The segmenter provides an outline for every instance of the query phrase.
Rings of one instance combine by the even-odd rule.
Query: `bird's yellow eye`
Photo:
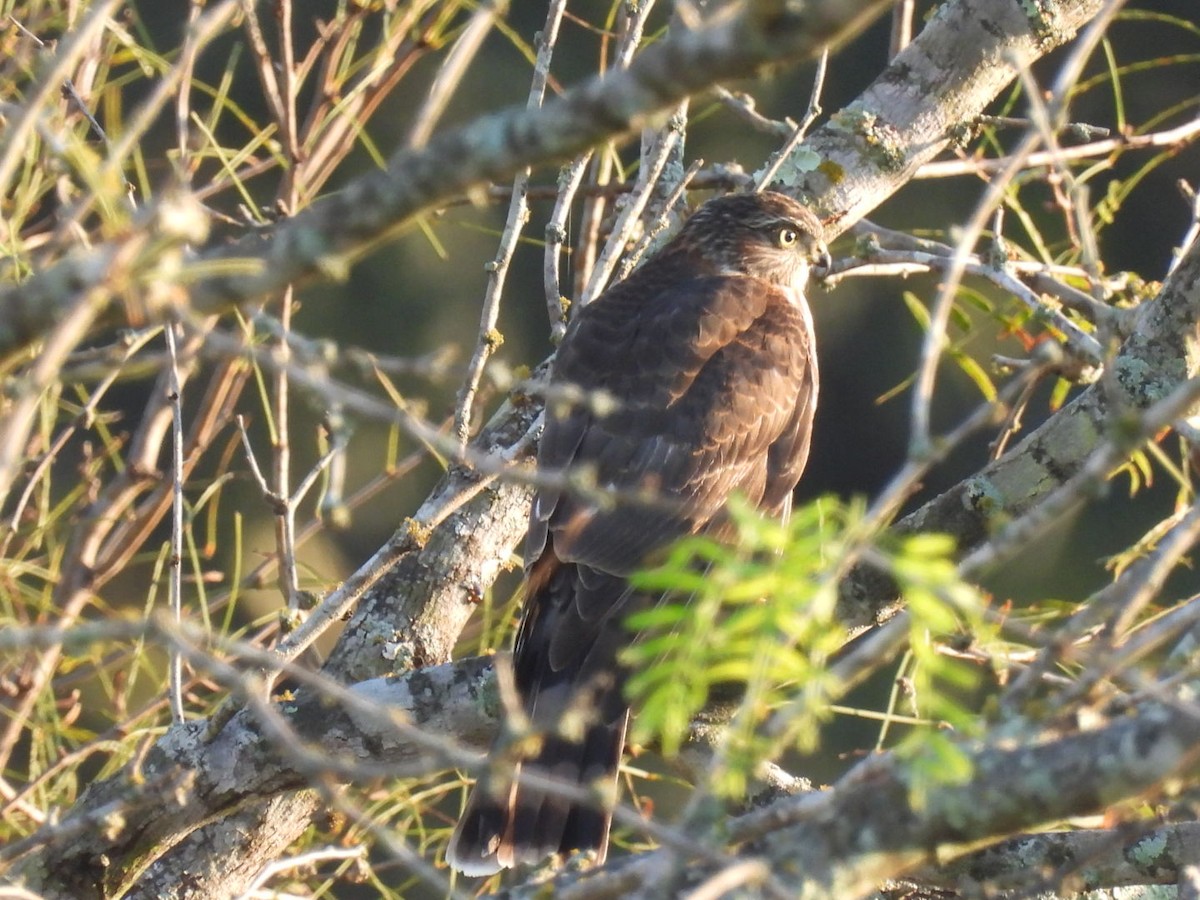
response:
[[[776,241],[781,248],[791,248],[798,242],[799,234],[795,228],[788,226],[784,226],[778,230]]]

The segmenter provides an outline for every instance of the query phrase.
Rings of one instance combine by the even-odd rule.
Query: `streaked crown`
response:
[[[808,209],[794,199],[776,192],[761,192],[729,195],[715,198],[702,205],[686,223],[674,242],[687,252],[698,254],[711,266],[728,274],[739,273],[800,290],[807,278],[810,262],[828,261],[828,250],[822,238],[823,228],[817,217]]]

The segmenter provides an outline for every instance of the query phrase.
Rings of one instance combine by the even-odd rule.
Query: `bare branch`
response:
[[[495,258],[487,265],[488,283],[483,302],[479,337],[468,367],[466,378],[457,398],[454,432],[461,446],[465,446],[470,433],[475,396],[488,358],[498,345],[499,336],[496,330],[500,301],[509,267],[522,231],[529,218],[529,209],[526,197],[530,170],[527,166],[514,180],[508,215]],[[527,109],[537,109],[542,105],[552,57],[566,0],[554,0],[550,5],[545,24],[539,35],[538,51],[527,105]]]
[[[171,484],[172,504],[170,554],[169,564],[170,606],[177,623],[182,622],[183,610],[183,599],[182,595],[184,526],[183,515],[183,430],[182,387],[179,372],[176,343],[176,325],[170,322],[164,330],[170,363],[168,381],[170,392],[169,400],[172,412],[171,467]],[[173,723],[183,723],[185,716],[183,690],[182,657],[176,653],[171,654],[168,689]]]

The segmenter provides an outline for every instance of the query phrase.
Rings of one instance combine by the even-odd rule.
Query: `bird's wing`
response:
[[[586,404],[548,404],[547,424],[538,458],[541,472],[591,471],[598,489],[647,496],[647,503],[619,499],[600,500],[558,490],[541,490],[536,498],[527,553],[528,562],[539,558],[551,538],[556,558],[622,576],[643,564],[648,555],[681,536],[706,529],[735,490],[769,510],[779,510],[799,477],[806,458],[817,384],[813,337],[807,315],[793,304],[783,290],[767,282],[742,276],[708,276],[680,280],[661,290],[648,292],[635,278],[616,287],[579,313],[559,350],[552,376],[554,384],[572,384],[585,393],[603,391],[616,400],[614,412]]]

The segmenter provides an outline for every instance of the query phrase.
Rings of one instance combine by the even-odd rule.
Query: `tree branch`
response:
[[[1114,829],[1046,832],[1016,836],[941,866],[911,873],[915,883],[953,889],[959,885],[986,884],[993,889],[1026,891],[1063,888],[1073,892],[1156,884],[1174,884],[1179,880],[1185,867],[1200,858],[1200,822],[1187,822],[1159,827],[1136,826]]]
[[[1150,704],[1139,713],[1088,732],[1012,747],[1004,743],[968,750],[971,776],[963,783],[930,785],[920,805],[914,804],[909,761],[890,755],[872,758],[857,766],[828,791],[786,799],[736,820],[727,830],[731,843],[742,845],[738,858],[762,860],[799,900],[863,896],[885,879],[898,877],[940,855],[962,853],[976,843],[1076,816],[1100,812],[1113,803],[1154,789],[1171,776],[1194,776],[1200,767],[1195,749],[1200,741],[1200,717],[1195,709]],[[553,895],[577,900],[613,896],[614,889],[631,898],[682,894],[716,874],[711,860],[676,858],[666,850],[618,860],[587,874],[565,873],[548,884],[521,886],[504,894],[513,898]],[[748,892],[738,896],[764,896]]]
[[[1122,414],[1140,411],[1165,397],[1200,370],[1200,346],[1197,342],[1197,329],[1200,325],[1200,248],[1192,246],[1168,278],[1157,297],[1139,308],[1132,333],[1106,368],[1106,374],[999,459],[902,519],[894,528],[899,533],[940,532],[954,535],[963,554],[979,546],[1006,522],[1034,508],[1081,469],[1109,429],[1119,428]],[[895,603],[895,592],[883,575],[861,566],[841,585],[841,613],[850,626],[861,627],[886,616]]]

